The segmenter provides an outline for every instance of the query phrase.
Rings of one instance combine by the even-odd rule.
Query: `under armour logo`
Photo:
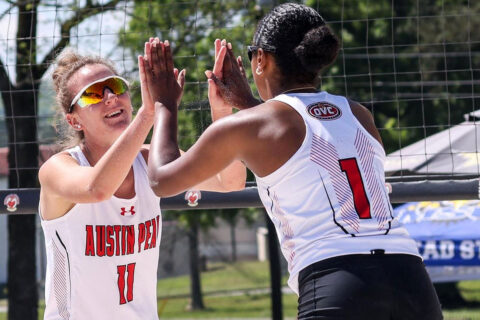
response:
[[[134,206],[131,206],[129,210],[125,210],[127,209],[124,207],[121,208],[121,210],[120,214],[123,216],[132,216],[136,213],[134,209]]]

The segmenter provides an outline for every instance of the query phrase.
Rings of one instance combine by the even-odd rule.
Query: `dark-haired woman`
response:
[[[283,253],[288,263],[289,285],[299,296],[298,319],[442,319],[437,297],[414,242],[394,217],[384,182],[384,164],[385,155],[378,131],[368,110],[359,104],[345,98],[316,90],[319,72],[336,59],[340,43],[316,10],[302,5],[287,3],[274,8],[259,24],[248,52],[256,86],[264,103],[260,103],[253,98],[244,76],[242,61],[234,58],[229,43],[216,41],[216,60],[213,72],[207,72],[210,103],[219,107],[244,109],[215,123],[206,130],[195,145],[180,159],[175,156],[150,158],[149,173],[154,192],[160,196],[174,195],[214,174],[236,159],[243,161],[256,177],[260,197],[276,228]],[[155,126],[152,144],[162,146],[162,150],[178,150],[176,142]],[[166,123],[176,112],[175,106],[164,104],[163,111],[156,114],[156,123]]]

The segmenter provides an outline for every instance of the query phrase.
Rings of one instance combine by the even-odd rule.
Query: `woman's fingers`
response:
[[[145,102],[151,101],[151,96],[149,90],[149,86],[148,86],[146,73],[145,62],[144,57],[140,55],[139,57],[138,55],[138,61],[140,78],[141,88],[141,95],[143,104],[145,105]]]
[[[155,75],[158,76],[160,71],[160,69],[159,65],[161,62],[159,61],[158,52],[159,43],[155,40],[150,43],[151,49],[151,57],[149,61],[148,61],[150,64],[152,68]]]
[[[165,40],[164,44],[165,62],[166,69],[167,75],[173,75],[174,71],[174,66],[171,48],[170,44],[168,40]]]
[[[226,46],[224,46],[222,45],[216,58],[215,61],[213,69],[213,73],[216,74],[214,75],[220,78],[223,78],[222,74],[224,61],[226,54],[227,50]]]
[[[216,60],[221,47],[221,41],[220,39],[216,39],[214,43],[215,51],[215,58]]]
[[[185,75],[186,71],[184,68],[183,70],[179,72],[177,77],[175,79],[179,87],[179,89],[180,91],[176,101],[177,101],[177,107],[179,107],[181,102],[182,97],[183,97],[185,81]],[[177,71],[178,73],[178,68]]]
[[[185,81],[186,71],[184,68],[178,75],[176,78],[177,80],[177,82],[182,89],[184,88]],[[177,71],[178,73],[178,68]]]
[[[246,74],[245,69],[243,65],[243,61],[241,57],[242,56],[238,56],[236,60],[237,62],[238,67],[240,71],[240,72],[245,79],[246,79]]]
[[[163,42],[159,41],[157,49],[157,52],[159,61],[158,65],[159,69],[159,73],[163,73],[166,72],[165,57],[165,46]]]
[[[150,63],[147,59],[143,62],[144,64],[146,83],[148,86],[155,85],[154,76],[154,72]]]
[[[208,94],[209,100],[215,99],[218,95],[217,91],[217,87],[214,80],[213,79],[209,79],[207,80],[208,84]]]
[[[210,104],[211,108],[217,107],[220,105],[224,105],[225,103],[224,99],[221,93],[221,90],[217,83],[212,79],[207,79],[208,85],[208,97]]]
[[[234,56],[231,43],[229,43],[225,46],[227,47],[227,51],[224,64],[224,68],[225,72],[228,72],[232,70],[237,66],[235,56]]]
[[[205,71],[205,73],[210,83],[210,80],[214,82],[215,86],[215,92],[216,92],[218,96],[223,96],[227,89],[226,85],[223,82],[223,81],[218,78],[212,71],[209,70]]]
[[[227,45],[228,50],[228,54],[231,60],[232,64],[235,64],[236,59],[234,54],[233,52],[233,48],[231,43],[228,43],[228,47]]]
[[[212,71],[208,70],[207,71],[206,69],[205,74],[207,78],[208,79],[212,79],[214,82],[216,79],[216,77]]]
[[[151,43],[149,42],[145,42],[144,49],[144,59],[148,61],[149,60],[150,60],[151,47]]]
[[[139,72],[140,78],[140,82],[142,85],[146,83],[145,71],[144,62],[144,57],[140,55],[139,54],[138,59]]]

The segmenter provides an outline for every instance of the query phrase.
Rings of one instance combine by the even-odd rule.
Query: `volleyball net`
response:
[[[337,61],[325,71],[321,81],[321,89],[353,99],[368,107],[373,113],[387,152],[392,154],[387,161],[387,176],[413,176],[427,180],[438,175],[448,179],[479,175],[477,133],[478,76],[480,63],[478,26],[480,6],[477,2],[447,1],[426,5],[420,1],[345,1],[306,1],[308,5],[318,9],[342,40],[342,47]],[[188,149],[210,123],[207,86],[203,72],[213,64],[213,39],[225,38],[232,42],[235,52],[245,57],[245,46],[250,44],[256,23],[274,2],[262,1],[135,1],[72,2],[44,1],[35,6],[35,14],[30,14],[29,8],[19,9],[15,2],[5,2],[0,8],[1,80],[0,119],[1,175],[17,176],[3,188],[27,187],[17,181],[25,174],[34,174],[38,168],[37,162],[23,159],[38,155],[29,152],[39,147],[38,156],[41,163],[54,151],[58,136],[54,124],[63,121],[57,117],[51,77],[53,59],[66,45],[86,54],[95,54],[111,59],[122,74],[134,81],[132,93],[134,106],[140,105],[136,56],[142,53],[143,42],[153,35],[172,41],[176,67],[187,69],[187,80],[180,112],[179,140],[182,148]],[[425,140],[435,134],[441,134],[435,139]]]
[[[413,198],[436,199],[444,192],[444,198],[478,198],[478,192],[471,188],[472,193],[456,195],[439,181],[465,183],[466,178],[476,179],[480,174],[477,131],[480,54],[480,35],[476,31],[480,25],[480,4],[469,1],[443,1],[426,4],[418,0],[402,1],[345,1],[306,1],[306,4],[318,9],[342,41],[340,53],[335,63],[324,71],[319,88],[360,102],[372,111],[387,152],[386,173],[390,183],[408,183]],[[24,188],[37,188],[36,175],[39,165],[58,149],[58,128],[64,121],[57,111],[51,77],[53,59],[64,47],[74,47],[79,53],[97,55],[111,59],[122,74],[133,81],[132,99],[135,108],[141,105],[136,58],[142,51],[144,41],[153,36],[172,41],[176,67],[187,69],[187,79],[179,116],[179,141],[182,149],[188,149],[211,122],[204,71],[213,65],[213,42],[215,38],[226,38],[233,44],[235,53],[246,57],[246,45],[250,44],[256,23],[277,1],[112,1],[61,1],[19,2],[6,2],[0,5],[0,93],[0,188],[16,190],[21,195]],[[421,189],[419,181],[429,182],[428,187]],[[391,200],[396,201],[396,190],[394,186]],[[401,201],[408,199],[402,192]],[[247,74],[251,79],[251,71],[248,67]],[[247,200],[243,206],[252,205]]]
[[[358,101],[372,111],[387,153],[386,172],[392,202],[434,200],[478,199],[480,168],[478,125],[480,104],[480,2],[465,0],[422,1],[418,0],[391,1],[355,0],[303,1],[319,11],[342,41],[338,60],[324,71],[319,88]],[[250,44],[257,22],[273,6],[284,1],[259,0],[255,1],[213,0],[186,1],[154,0],[121,1],[117,0],[83,1],[61,1],[55,0],[27,1],[14,0],[0,2],[0,199],[0,214],[33,214],[37,212],[39,194],[37,176],[39,166],[58,150],[59,135],[56,126],[64,120],[58,116],[51,76],[54,57],[66,47],[75,48],[79,53],[97,55],[111,59],[120,73],[132,82],[132,103],[137,110],[141,103],[138,76],[137,56],[142,53],[144,43],[151,35],[171,41],[176,67],[187,70],[185,91],[179,113],[179,142],[182,149],[188,149],[211,123],[204,70],[212,68],[214,60],[213,42],[217,38],[226,39],[233,44],[234,52],[248,61],[245,47]],[[192,192],[162,200],[162,208],[171,210],[251,208],[262,207],[253,182],[249,181],[245,191],[223,194],[204,192]],[[247,74],[255,94],[250,68],[247,63]]]

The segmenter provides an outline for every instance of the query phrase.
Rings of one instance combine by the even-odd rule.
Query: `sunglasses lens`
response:
[[[105,89],[107,88],[117,95],[120,95],[124,93],[128,90],[128,86],[122,79],[118,78],[110,78],[102,82],[96,83],[88,87],[81,96],[77,102],[80,107],[85,107],[89,105],[96,104],[102,101],[104,94]]]
[[[103,93],[102,95],[98,95],[94,93],[84,93],[77,102],[78,105],[83,108],[84,107],[101,102],[103,98]]]

